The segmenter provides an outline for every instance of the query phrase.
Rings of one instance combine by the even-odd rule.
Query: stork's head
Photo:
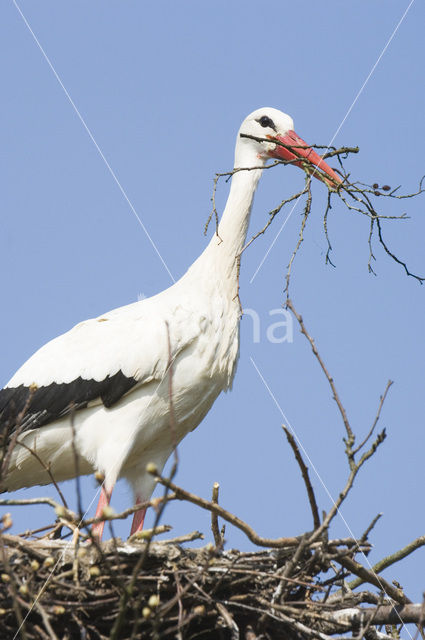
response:
[[[295,133],[293,120],[290,116],[274,108],[266,107],[252,112],[243,122],[238,133],[235,155],[235,168],[246,167],[263,166],[269,158],[291,161],[295,165],[305,169],[328,184],[331,188],[335,188],[335,183],[340,183],[341,179],[314,150]],[[257,139],[267,139],[267,141],[261,141]],[[292,146],[292,151],[286,147]]]

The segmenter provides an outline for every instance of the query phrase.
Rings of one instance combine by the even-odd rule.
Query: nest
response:
[[[352,561],[359,548],[344,541],[317,544],[315,548],[304,548],[301,539],[298,547],[248,552],[233,550],[223,551],[211,545],[196,549],[173,542],[124,542],[116,538],[100,545],[47,539],[30,541],[18,536],[3,535],[3,562],[1,581],[0,637],[4,640],[20,637],[29,640],[44,638],[69,640],[144,639],[258,639],[326,638],[352,631],[361,637],[378,638],[376,627],[385,614],[387,620],[397,619],[393,602],[384,604],[377,593],[366,591],[356,594],[340,587],[348,572],[333,571],[332,566],[345,558]],[[419,620],[420,610],[410,611],[410,618]],[[405,621],[409,605],[405,605],[403,614]]]

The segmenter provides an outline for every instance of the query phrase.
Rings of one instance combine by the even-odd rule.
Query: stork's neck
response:
[[[218,235],[214,235],[204,253],[207,260],[215,262],[215,267],[222,278],[237,278],[237,260],[245,243],[247,234],[251,209],[256,188],[263,169],[254,169],[252,170],[242,170],[235,173],[232,178],[230,192],[218,229]]]

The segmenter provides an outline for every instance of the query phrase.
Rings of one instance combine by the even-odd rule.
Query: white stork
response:
[[[136,504],[149,500],[155,482],[145,468],[151,462],[161,471],[175,444],[200,423],[219,394],[231,387],[238,359],[240,308],[238,296],[238,257],[245,243],[253,198],[263,167],[270,158],[293,160],[296,165],[303,166],[291,151],[275,142],[294,146],[295,153],[321,168],[317,175],[331,187],[341,180],[315,151],[296,135],[291,117],[274,108],[263,108],[253,112],[244,120],[238,133],[235,152],[235,168],[253,169],[234,173],[228,199],[218,230],[205,250],[178,282],[158,295],[114,310],[83,322],[43,346],[19,369],[0,393],[0,423],[4,441],[8,442],[19,427],[18,443],[13,450],[0,489],[10,491],[51,481],[40,459],[49,467],[56,481],[68,480],[76,475],[72,435],[79,459],[79,474],[99,472],[105,476],[96,515],[109,503],[114,485],[119,477],[124,477],[132,487]],[[170,354],[172,362],[172,402],[175,418],[175,435],[170,428],[169,368]],[[131,533],[142,530],[145,511],[135,512]],[[97,525],[94,533],[101,538],[104,525]],[[16,418],[24,408],[26,413],[17,426]],[[253,138],[267,138],[267,143]]]

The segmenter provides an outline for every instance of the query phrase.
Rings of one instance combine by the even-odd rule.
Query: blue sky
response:
[[[327,144],[342,124],[334,144],[361,147],[345,164],[355,179],[415,190],[425,167],[423,156],[425,97],[423,81],[423,2],[414,1],[393,38],[389,41],[409,2],[377,2],[222,2],[38,2],[22,1],[18,4],[173,276],[178,279],[207,244],[202,231],[209,212],[214,173],[231,169],[236,131],[244,117],[255,108],[271,105],[292,115],[297,133],[310,143]],[[12,1],[0,6],[1,78],[1,208],[0,259],[3,276],[0,373],[3,384],[40,345],[82,320],[169,287],[171,279]],[[380,419],[389,437],[359,477],[342,514],[354,535],[360,535],[378,511],[384,514],[373,534],[373,562],[424,533],[423,486],[424,371],[423,288],[376,247],[376,276],[368,274],[368,220],[335,203],[329,221],[335,267],[325,265],[326,242],[323,233],[324,185],[314,184],[313,212],[293,271],[292,296],[331,371],[359,439],[367,433],[388,378],[395,380]],[[296,208],[253,281],[252,277],[282,224],[283,216],[244,254],[241,277],[241,303],[260,314],[260,342],[253,342],[251,318],[242,320],[241,357],[233,391],[220,397],[200,427],[181,443],[178,481],[185,487],[208,498],[214,480],[221,483],[221,503],[266,536],[297,535],[312,526],[303,483],[281,429],[282,417],[251,361],[256,364],[331,495],[337,495],[348,475],[342,440],[343,427],[326,381],[296,326],[292,343],[272,344],[265,338],[271,311],[282,305],[285,269],[298,237],[301,208]],[[385,215],[409,214],[410,220],[384,223],[387,242],[412,270],[424,276],[425,197],[409,201],[379,202]],[[255,200],[250,232],[263,227],[270,209],[300,188],[304,177],[298,169],[280,167],[264,174]],[[399,580],[413,600],[422,598],[424,548],[384,575]],[[199,528],[209,534],[209,516],[183,503],[168,507],[164,521],[173,525],[175,535]],[[16,530],[46,522],[42,508],[13,510]],[[328,509],[331,502],[314,471],[310,469],[321,509]],[[130,504],[130,491],[118,485],[112,504],[118,510]],[[243,535],[228,527],[228,546],[250,547]],[[95,489],[90,477],[83,482],[85,504],[89,505]],[[222,209],[229,187],[221,182],[216,200]],[[36,488],[16,495],[55,495],[54,490]],[[332,535],[348,535],[346,523],[336,520]],[[386,45],[386,50],[354,105],[354,100]],[[127,535],[130,522],[117,526],[119,535]],[[66,484],[67,497],[74,494],[73,483]]]

